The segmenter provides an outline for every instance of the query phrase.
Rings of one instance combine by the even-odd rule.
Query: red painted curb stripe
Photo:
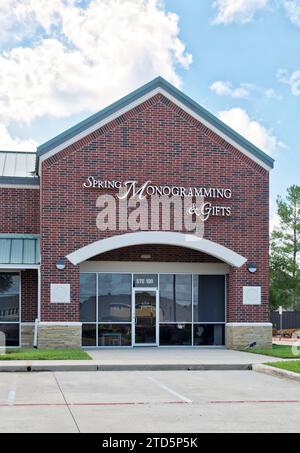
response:
[[[243,400],[236,400],[238,401],[233,400],[231,401],[210,401],[210,404],[259,404],[278,403],[295,403],[300,404],[300,400]]]

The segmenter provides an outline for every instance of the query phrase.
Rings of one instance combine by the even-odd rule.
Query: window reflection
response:
[[[216,346],[224,344],[224,324],[215,325],[213,324],[194,324],[194,345],[198,345],[207,346],[214,345]]]
[[[99,337],[98,341],[99,346],[131,346],[131,324],[100,324],[99,327]]]
[[[80,277],[80,318],[82,322],[91,322],[96,321],[96,274],[91,273],[89,274],[81,274]]]
[[[15,346],[19,346],[19,328],[20,324],[18,323],[0,323],[0,332],[1,338],[0,345],[3,346],[10,347]]]
[[[132,281],[131,274],[117,274],[109,273],[105,274],[103,273],[98,275],[98,292],[99,296],[98,303],[98,316],[99,322],[118,322],[131,321],[131,303],[132,305],[131,295]]]
[[[19,284],[19,274],[13,273],[9,273],[1,272],[0,275],[0,322],[19,322],[19,305],[20,301]]]
[[[196,345],[194,346],[225,345],[225,275],[159,274],[159,345]],[[136,318],[133,323],[131,317],[132,295],[132,274],[114,273],[89,273],[80,275],[80,309],[82,325],[82,346],[131,346],[132,329],[134,329],[136,344],[140,338],[145,342],[145,338],[150,338],[146,330],[147,326],[140,322],[139,295],[143,294],[142,290],[137,292],[134,301],[137,307]],[[5,293],[15,294],[13,281],[11,276],[5,284],[9,286]],[[154,323],[151,339],[146,342],[156,343],[156,323]],[[16,308],[12,307],[10,314],[12,317]],[[97,310],[97,296],[98,298],[98,320],[96,314]],[[98,296],[97,293],[97,278],[98,280]]]
[[[192,275],[186,275],[174,274],[166,275],[164,274],[160,276],[159,288],[160,286],[160,322],[188,322],[192,321]]]

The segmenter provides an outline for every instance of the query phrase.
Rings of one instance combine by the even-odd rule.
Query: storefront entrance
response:
[[[97,272],[82,272],[80,278],[80,310],[82,326],[82,346],[87,347],[184,346],[220,346],[225,344],[226,302],[226,274],[158,273]]]
[[[133,296],[134,299],[133,306],[133,346],[158,346],[158,290],[145,289],[133,289]]]

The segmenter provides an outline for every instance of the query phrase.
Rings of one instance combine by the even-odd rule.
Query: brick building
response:
[[[35,337],[39,347],[73,347],[82,345],[91,347],[152,346],[226,346],[230,348],[243,347],[254,341],[263,346],[272,344],[268,300],[269,192],[269,172],[273,165],[273,160],[177,89],[160,77],[39,147],[36,153],[0,152],[0,332],[5,333],[7,346],[31,346]]]

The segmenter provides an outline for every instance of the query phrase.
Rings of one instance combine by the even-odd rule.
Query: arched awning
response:
[[[247,260],[247,259],[226,247],[212,241],[198,237],[194,235],[174,232],[166,232],[153,231],[149,232],[142,232],[128,233],[121,235],[114,236],[94,242],[75,251],[65,257],[74,265],[79,264],[97,255],[113,250],[125,247],[148,244],[155,244],[177,246],[187,248],[208,254],[215,257],[228,264],[235,267],[241,267]]]

